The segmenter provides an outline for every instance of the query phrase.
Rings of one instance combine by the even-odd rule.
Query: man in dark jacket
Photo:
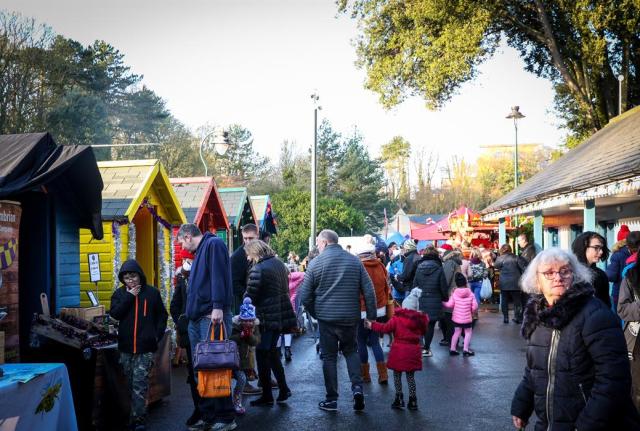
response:
[[[400,288],[402,294],[403,292],[406,297],[412,288],[416,270],[419,260],[420,262],[421,257],[417,252],[417,248],[415,242],[411,239],[407,239],[403,245],[404,259],[402,272],[397,277],[397,281],[401,283]]]
[[[442,302],[448,300],[449,296],[449,289],[445,278],[441,260],[436,248],[429,247],[425,251],[422,258],[417,267],[413,286],[421,289],[422,293],[419,299],[419,310],[429,316],[429,325],[424,337],[424,347],[422,353],[424,357],[431,357],[432,353],[430,348],[433,337],[436,322],[443,318],[443,309]]]
[[[231,326],[233,298],[231,270],[227,247],[223,241],[215,235],[209,232],[203,235],[195,224],[183,224],[178,231],[177,239],[180,243],[183,249],[195,254],[188,283],[189,287],[187,298],[186,313],[190,321],[188,329],[192,352],[196,352],[197,343],[208,338],[210,334],[210,330],[214,331],[214,337],[219,337],[219,331],[224,330],[226,334],[230,334]],[[221,398],[202,398],[199,407],[203,423],[201,428],[212,427],[217,430],[224,431],[235,429],[237,425],[235,421],[235,412],[232,401],[230,396]]]
[[[168,315],[158,289],[148,285],[144,273],[138,263],[134,260],[126,260],[121,267],[118,276],[123,285],[114,292],[111,299],[110,315],[119,321],[118,340],[118,348],[120,352],[120,360],[126,377],[131,398],[130,425],[132,429],[137,431],[145,429],[146,412],[146,398],[148,390],[149,373],[153,365],[153,356],[165,332]]]
[[[299,289],[298,296],[302,304],[319,322],[321,355],[323,362],[323,371],[327,398],[319,403],[319,409],[336,412],[338,395],[337,368],[337,354],[340,349],[346,361],[351,381],[354,403],[353,408],[358,411],[364,409],[364,400],[360,362],[357,352],[356,332],[360,317],[360,296],[364,296],[367,319],[376,320],[376,297],[371,280],[359,258],[345,251],[338,243],[338,235],[332,230],[323,230],[317,237],[317,243],[320,255],[311,261],[302,284]]]
[[[517,237],[518,244],[520,248],[520,252],[519,256],[523,265],[523,269],[527,267],[535,257],[537,254],[536,245],[528,241],[530,240],[524,232]],[[521,300],[521,304],[525,307],[529,299],[529,296],[526,292],[522,291],[520,292]],[[520,322],[521,317],[516,319]]]
[[[462,254],[458,249],[454,249],[448,244],[444,244],[442,247],[445,251],[442,257],[442,267],[445,280],[447,284],[447,295],[449,295],[456,286],[455,281],[455,274],[461,272],[462,258]],[[450,346],[452,337],[454,332],[454,328],[452,320],[452,310],[448,309],[445,309],[440,320],[440,327],[442,332],[443,338],[439,343],[442,346]]]
[[[181,249],[182,266],[176,272],[176,283],[173,297],[170,304],[170,313],[175,325],[177,342],[178,346],[186,350],[188,367],[187,383],[189,384],[192,398],[194,406],[194,410],[191,416],[186,422],[186,426],[192,426],[200,420],[201,416],[198,407],[200,402],[200,398],[193,369],[193,358],[188,333],[188,327],[189,319],[185,314],[188,290],[188,282],[194,257],[190,252]]]
[[[249,266],[246,253],[244,249],[244,245],[251,241],[258,239],[258,227],[254,224],[247,224],[241,228],[241,232],[243,240],[243,245],[238,248],[231,256],[231,262],[232,278],[234,301],[234,314],[238,314],[240,305],[242,305],[244,295],[246,291]]]

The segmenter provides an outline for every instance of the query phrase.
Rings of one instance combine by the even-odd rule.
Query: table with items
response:
[[[78,429],[69,378],[65,365],[57,363],[16,363],[2,365],[3,375],[0,379],[0,431],[36,430],[41,431],[54,430],[65,430],[74,431]]]

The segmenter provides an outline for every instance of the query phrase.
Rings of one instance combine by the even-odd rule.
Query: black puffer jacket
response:
[[[157,288],[146,284],[146,278],[139,264],[134,260],[126,260],[119,271],[118,278],[124,284],[114,292],[111,299],[110,315],[119,321],[118,340],[118,348],[121,352],[142,354],[156,351],[159,342],[162,338],[166,329],[168,314],[162,300],[160,293]],[[137,296],[128,293],[122,277],[125,272],[137,272],[140,276],[141,289]]]
[[[500,271],[499,280],[499,287],[501,291],[516,291],[520,290],[519,281],[522,274],[526,268],[527,264],[523,258],[511,253],[506,253],[499,256],[494,264],[494,268]]]
[[[593,288],[588,284],[575,284],[550,308],[542,295],[533,295],[525,310],[522,334],[528,342],[527,359],[524,376],[512,399],[511,414],[527,421],[535,408],[538,420],[534,430],[640,430],[640,419],[630,398],[631,378],[625,342],[621,328],[614,314],[599,300],[593,297]]]
[[[256,313],[264,330],[271,330],[281,332],[287,332],[296,327],[297,321],[288,294],[288,271],[282,262],[274,256],[268,256],[257,262],[250,270],[248,279],[246,296],[250,297],[256,309]]]
[[[442,302],[448,300],[448,287],[445,278],[442,263],[439,257],[425,256],[418,264],[415,275],[413,287],[417,287],[421,289],[422,293],[419,299],[419,310],[428,315],[430,321],[434,321],[441,318],[443,310]]]
[[[401,283],[400,292],[409,292],[412,288],[417,267],[419,260],[420,262],[421,256],[415,250],[411,250],[404,258],[403,267],[402,273],[397,276],[398,281]],[[399,289],[396,287],[397,291]]]

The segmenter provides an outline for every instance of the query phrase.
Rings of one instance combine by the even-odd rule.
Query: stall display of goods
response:
[[[32,323],[31,329],[32,333],[84,351],[87,356],[92,353],[86,349],[98,349],[113,348],[117,347],[117,335],[109,331],[109,321],[100,317],[101,324],[97,324],[68,314],[62,314],[57,318],[47,316],[44,314],[35,314]],[[32,336],[32,344],[37,344],[37,342]]]

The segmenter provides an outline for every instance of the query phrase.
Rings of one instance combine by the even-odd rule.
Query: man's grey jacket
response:
[[[361,319],[360,304],[360,296],[363,295],[365,301],[367,319],[376,320],[376,300],[374,288],[370,278],[364,267],[358,258],[344,250],[337,244],[329,244],[320,255],[312,260],[307,269],[304,280],[298,292],[298,296],[303,306],[317,319],[329,323],[339,325],[354,325]]]

